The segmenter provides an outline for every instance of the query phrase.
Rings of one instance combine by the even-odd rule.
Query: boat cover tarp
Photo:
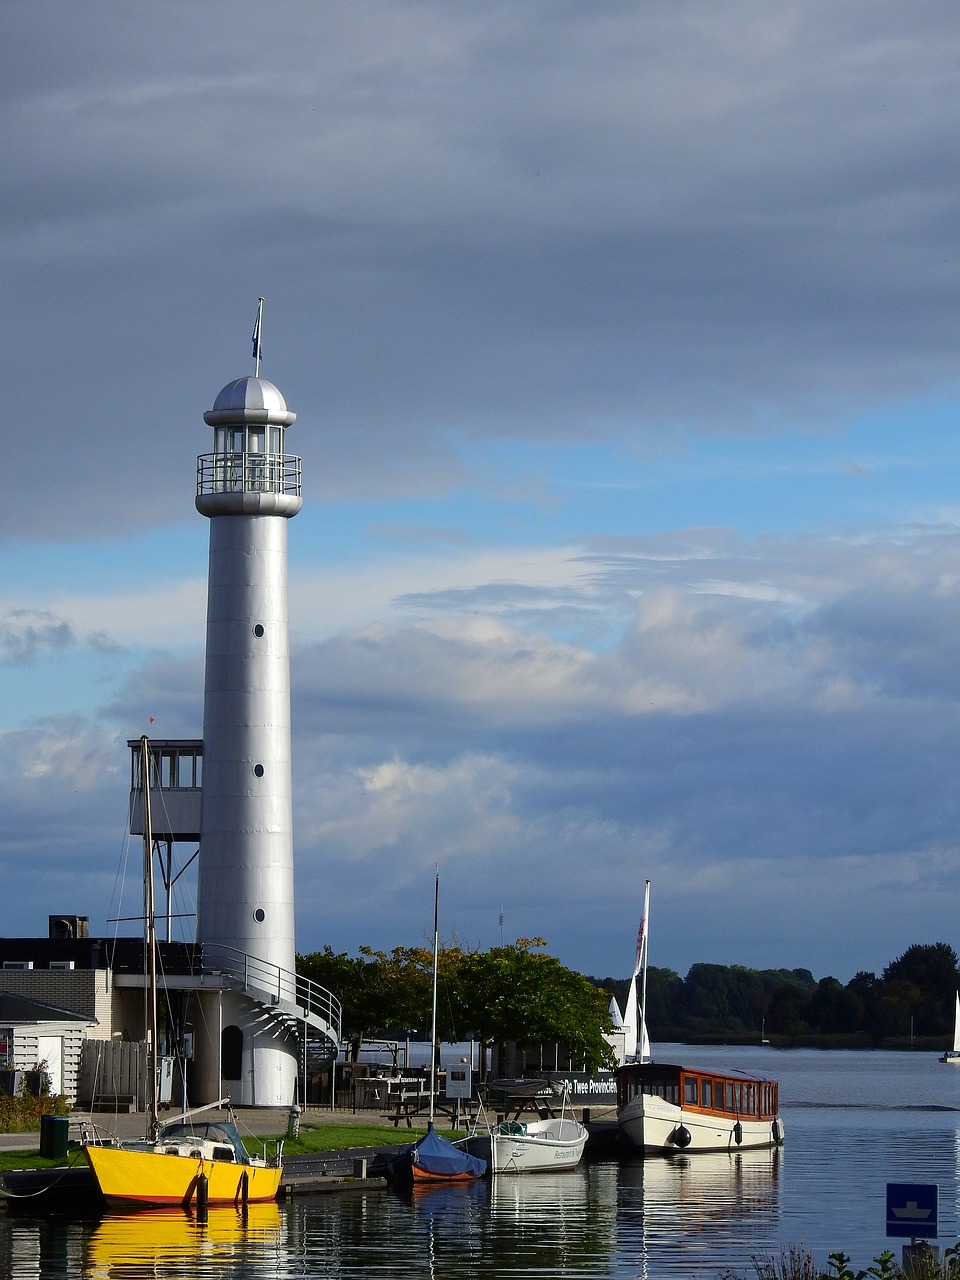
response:
[[[434,1176],[441,1177],[483,1177],[487,1167],[486,1160],[471,1155],[455,1146],[440,1134],[430,1125],[426,1134],[402,1154],[409,1155],[410,1161]]]

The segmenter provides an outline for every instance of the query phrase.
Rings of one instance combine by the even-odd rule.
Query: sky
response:
[[[226,382],[249,373],[257,297],[264,297],[262,372],[298,414],[286,447],[302,457],[304,506],[289,528],[298,950],[416,947],[432,936],[434,867],[439,866],[441,936],[473,948],[539,936],[564,964],[596,977],[630,975],[645,879],[652,881],[649,962],[684,974],[696,962],[810,969],[816,978],[878,972],[913,943],[960,942],[960,431],[960,9],[951,1],[686,0],[327,0],[156,0],[4,0],[0,49],[0,222],[6,378],[0,493],[0,936],[46,936],[48,914],[88,914],[92,933],[132,932],[140,872],[127,832],[130,738],[201,736],[208,522],[194,510],[196,456],[213,448],[203,415]],[[179,881],[178,928],[192,932],[189,872]]]

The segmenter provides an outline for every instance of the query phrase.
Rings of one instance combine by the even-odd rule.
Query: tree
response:
[[[360,957],[352,958],[345,953],[334,953],[328,945],[322,952],[297,957],[297,972],[332,991],[342,1005],[342,1035],[351,1042],[351,1057],[356,1062],[364,1039],[383,1034],[393,1028],[420,1028],[429,1025],[432,984],[432,952],[424,948],[395,948],[391,953],[377,952],[368,947],[360,947]]]
[[[524,1051],[546,1044],[561,1044],[573,1057],[582,1058],[588,1071],[614,1065],[616,1059],[604,1034],[614,1029],[609,1013],[610,993],[595,986],[585,977],[564,967],[557,959],[537,950],[544,945],[543,939],[519,939],[512,945],[463,954],[450,988],[460,1023],[475,1032],[482,1045],[481,1063],[485,1063],[485,1049],[511,1041]]]
[[[952,947],[944,942],[932,944],[914,944],[884,969],[882,976],[884,986],[898,982],[911,983],[917,990],[917,998],[911,1010],[918,1035],[940,1035],[952,1028],[958,983],[958,956]]]
[[[438,962],[438,1034],[456,1040],[473,1031],[484,1048],[512,1041],[526,1051],[540,1044],[562,1044],[572,1056],[583,1058],[589,1071],[613,1063],[613,1055],[603,1033],[613,1029],[608,1009],[610,995],[540,950],[542,939],[519,939],[515,944],[482,952],[464,952],[458,947],[440,947]],[[322,952],[298,957],[298,972],[330,989],[342,1002],[344,1035],[351,1040],[353,1059],[358,1059],[363,1039],[401,1029],[430,1029],[433,953],[425,948],[396,948],[387,954],[364,946],[355,960],[326,946]]]
[[[815,1030],[825,1034],[858,1032],[863,1025],[864,1003],[850,987],[843,987],[839,981],[831,976],[821,980],[805,1008],[806,1019]]]

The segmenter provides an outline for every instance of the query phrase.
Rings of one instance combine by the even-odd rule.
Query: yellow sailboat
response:
[[[282,1174],[280,1143],[274,1159],[254,1157],[247,1152],[233,1119],[198,1120],[202,1108],[160,1127],[156,1139],[124,1145],[86,1143],[84,1150],[95,1179],[109,1207],[118,1208],[188,1206],[192,1203],[215,1205],[241,1205],[273,1200],[277,1195]]]
[[[278,1141],[274,1157],[253,1157],[247,1152],[235,1122],[228,1098],[186,1113],[161,1126],[159,1119],[157,1056],[158,1036],[155,914],[153,892],[149,741],[141,738],[141,783],[143,787],[148,971],[151,1093],[147,1138],[130,1144],[102,1143],[94,1137],[85,1141],[84,1152],[100,1190],[110,1207],[124,1209],[200,1205],[242,1205],[273,1200],[277,1195],[282,1174],[282,1142]],[[227,1117],[198,1120],[200,1114],[227,1107]]]

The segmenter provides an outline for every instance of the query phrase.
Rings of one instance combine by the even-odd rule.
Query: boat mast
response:
[[[439,873],[437,865],[435,881],[435,906],[434,929],[433,964],[431,1045],[429,1102],[429,1123],[433,1125],[435,1110],[436,1050],[437,1018],[438,958],[438,910],[439,888]]]
[[[144,838],[144,882],[145,886],[146,962],[148,985],[148,1068],[150,1085],[148,1099],[148,1138],[155,1138],[159,1123],[158,1064],[157,957],[153,862],[153,849],[150,776],[151,759],[148,739],[144,734],[141,738],[141,782],[143,798]]]

